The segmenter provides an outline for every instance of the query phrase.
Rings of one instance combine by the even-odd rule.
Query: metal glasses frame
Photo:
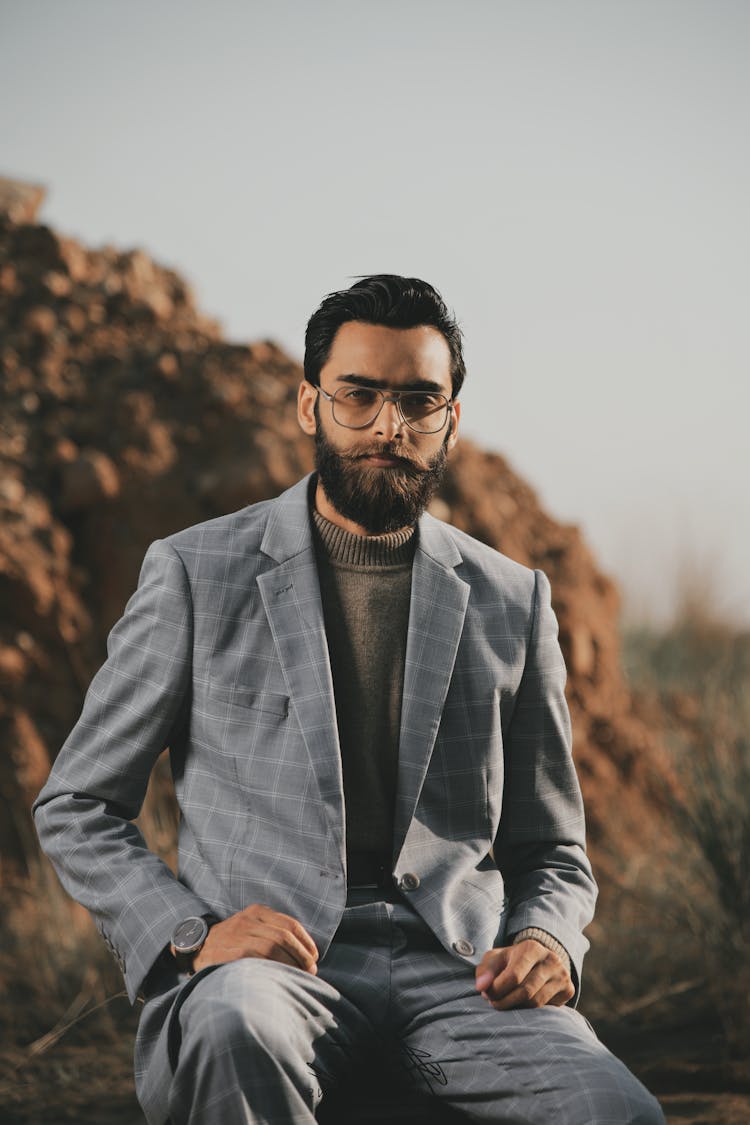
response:
[[[422,434],[431,434],[440,433],[448,422],[453,411],[453,398],[449,398],[441,392],[422,392],[433,394],[445,400],[446,413],[444,422],[436,430],[420,430],[405,417],[400,401],[402,396],[421,392],[412,390],[387,393],[376,387],[340,387],[332,394],[325,390],[318,384],[314,387],[322,396],[332,404],[332,415],[335,422],[345,428],[356,430],[367,428],[375,422],[387,401],[396,404],[399,416],[405,425],[415,432]],[[381,403],[373,416],[367,421],[358,426],[349,425],[340,421],[335,414],[335,399],[340,392],[353,389],[367,390],[381,397]]]

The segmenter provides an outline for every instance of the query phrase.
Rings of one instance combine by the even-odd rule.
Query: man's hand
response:
[[[562,1006],[574,996],[575,990],[571,977],[558,955],[532,938],[511,946],[493,949],[485,954],[476,970],[476,989],[498,1010],[541,1007],[547,1005]]]
[[[210,965],[228,962],[247,957],[254,957],[276,961],[300,968],[313,974],[317,973],[318,950],[312,938],[296,919],[259,904],[253,904],[236,914],[212,926],[203,946],[194,957],[193,970],[197,971]]]

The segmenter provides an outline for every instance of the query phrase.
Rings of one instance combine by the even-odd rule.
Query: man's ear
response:
[[[316,432],[315,404],[318,396],[317,388],[304,379],[298,388],[297,409],[298,422],[303,432],[310,436],[314,436]]]
[[[451,429],[447,444],[449,450],[453,448],[457,441],[457,432],[461,410],[461,402],[455,401],[451,412],[450,425]]]

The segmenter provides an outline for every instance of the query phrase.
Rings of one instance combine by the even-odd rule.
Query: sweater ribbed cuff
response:
[[[551,935],[545,931],[536,927],[527,927],[516,934],[513,938],[513,944],[530,939],[535,940],[559,956],[570,976],[571,971],[571,963],[570,958],[564,946]]]

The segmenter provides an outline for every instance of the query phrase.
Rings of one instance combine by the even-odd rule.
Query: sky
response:
[[[668,621],[688,587],[699,586],[715,612],[750,626],[749,391],[750,205],[750,4],[745,0],[221,0],[0,0],[0,173],[48,186],[43,220],[92,246],[140,247],[190,280],[202,310],[219,318],[229,340],[272,339],[301,360],[306,320],[325,294],[368,272],[393,272],[426,278],[439,289],[464,328],[468,375],[463,394],[462,433],[506,457],[556,519],[579,525],[601,567],[621,584],[626,620]]]

